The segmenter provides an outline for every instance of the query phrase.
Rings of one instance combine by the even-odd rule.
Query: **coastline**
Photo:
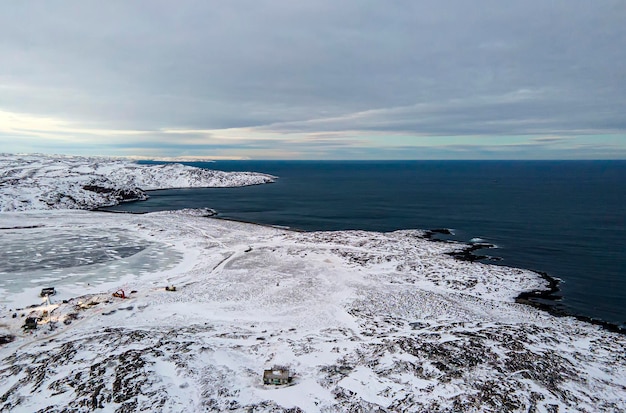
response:
[[[542,285],[529,271],[454,259],[448,253],[461,250],[461,244],[429,242],[425,231],[403,230],[388,233],[361,231],[302,232],[178,212],[115,215],[85,211],[33,211],[0,215],[6,224],[20,219],[25,228],[45,221],[49,236],[68,227],[109,232],[123,229],[134,237],[176,247],[185,257],[168,272],[147,273],[61,302],[58,294],[50,314],[56,320],[1,346],[0,390],[3,408],[35,411],[55,408],[135,406],[154,411],[236,410],[283,411],[297,407],[302,411],[372,411],[448,411],[471,407],[493,413],[503,406],[512,411],[547,410],[554,405],[565,411],[613,410],[625,408],[626,369],[606,370],[606,366],[622,366],[626,338],[571,318],[557,320],[549,314],[513,301],[521,284],[531,288]],[[289,365],[296,372],[293,386],[277,388],[259,383],[261,371],[269,365]],[[118,288],[137,292],[124,299],[110,296]],[[25,321],[6,312],[2,321],[9,325]],[[600,396],[587,392],[591,388],[600,389]],[[168,285],[176,285],[176,292],[166,290]]]
[[[377,163],[359,166],[336,163],[324,164],[322,168],[302,167],[300,163],[244,162],[225,164],[227,171],[259,170],[284,178],[279,185],[266,189],[207,191],[209,198],[203,201],[204,191],[181,192],[180,196],[164,191],[165,197],[174,196],[175,208],[213,206],[222,211],[234,211],[246,222],[280,223],[279,227],[304,228],[308,230],[326,230],[356,228],[385,232],[403,228],[458,228],[459,232],[455,239],[462,243],[475,236],[483,235],[486,239],[503,247],[498,254],[504,261],[499,264],[520,268],[537,269],[564,280],[559,286],[564,298],[561,303],[570,315],[587,317],[591,320],[607,320],[611,324],[626,328],[626,316],[621,306],[625,289],[622,269],[626,262],[618,247],[624,238],[623,217],[625,202],[619,202],[619,196],[605,198],[606,212],[592,210],[599,197],[588,191],[577,191],[577,202],[567,202],[569,185],[559,193],[558,202],[540,202],[546,188],[530,191],[522,178],[529,172],[538,177],[545,176],[544,172],[555,173],[554,179],[560,182],[583,173],[594,183],[593,190],[601,191],[607,183],[596,166],[574,163],[541,163],[541,169],[524,163],[504,164],[462,162],[449,164],[391,163],[362,177],[375,183],[381,181],[389,184],[382,187],[364,187],[357,181],[352,181],[349,190],[362,197],[375,191],[381,194],[372,197],[390,213],[382,217],[375,208],[343,204],[332,201],[337,195],[326,197],[329,178],[343,173],[352,178],[357,171],[361,175]],[[45,208],[77,208],[65,202],[75,197],[61,180],[55,180],[60,199],[50,191],[50,201],[58,201],[56,207],[45,204]],[[461,185],[455,184],[442,192],[447,199],[444,205],[435,195],[432,203],[427,195],[447,181],[447,175],[456,176]],[[99,173],[110,169],[107,165],[95,167],[92,162],[105,162],[99,159],[76,158],[73,162],[88,165],[80,172]],[[153,208],[150,200],[120,209],[157,210],[159,204],[168,209],[168,199],[154,195],[157,207]],[[29,157],[29,168],[35,171],[34,182],[46,175],[48,158],[40,158],[39,166]],[[159,178],[163,188],[181,188],[181,183],[171,176]],[[91,192],[79,198],[80,208],[90,210],[89,205],[110,205],[86,199]],[[503,176],[498,185],[483,179],[494,171]],[[567,229],[561,224],[550,225],[564,220],[551,216],[551,211],[561,211],[567,222]],[[514,220],[518,208],[524,211],[524,220],[535,224],[527,225]],[[605,221],[609,227],[602,234],[588,238],[587,234],[601,232],[594,230]],[[405,190],[401,187],[420,181],[425,190]],[[472,197],[459,196],[456,187],[471,189]],[[136,165],[128,170],[133,175],[139,175],[145,165]],[[611,178],[617,178],[622,168],[611,168]],[[535,193],[539,196],[531,205],[515,196],[529,200]],[[16,204],[21,208],[38,208],[35,204],[23,206],[26,199]],[[220,165],[199,163],[197,167],[216,168]],[[408,164],[417,173],[403,174]],[[480,250],[476,248],[474,261],[481,261]],[[404,178],[399,186],[393,180],[397,176]],[[599,222],[592,228],[586,228],[586,222]],[[312,220],[302,219],[310,212],[314,215]],[[498,200],[517,199],[515,204]],[[570,211],[566,205],[581,205]],[[485,256],[485,260],[494,261],[498,258]],[[394,198],[392,193],[402,193],[402,197]],[[412,208],[401,207],[403,201]],[[22,167],[11,162],[13,169]],[[483,205],[477,211],[472,205]],[[311,190],[299,190],[303,185]],[[432,208],[443,211],[431,213]],[[306,211],[307,205],[315,211]]]
[[[547,282],[548,284],[546,289],[536,289],[522,292],[515,298],[515,302],[533,307],[546,312],[557,318],[564,317],[572,317],[580,321],[599,326],[608,331],[621,334],[626,335],[626,328],[614,323],[579,314],[569,312],[557,303],[562,298],[557,294],[561,291],[559,287],[560,280],[551,276],[546,272],[525,268],[527,270],[536,274]],[[495,248],[494,244],[484,243],[472,243],[466,244],[466,247],[459,251],[448,254],[459,260],[473,262],[479,262],[486,259],[491,259],[491,257],[484,255],[478,255],[474,253],[479,250]],[[442,242],[446,243],[451,241],[436,238],[437,234],[452,235],[452,231],[448,229],[437,229],[426,230],[425,238],[434,242]]]
[[[515,299],[516,303],[523,304],[544,311],[557,318],[566,317],[572,317],[580,321],[601,327],[610,332],[626,335],[626,328],[614,323],[584,315],[569,312],[560,306],[558,302],[561,298],[556,294],[561,291],[559,287],[560,280],[551,276],[545,272],[522,267],[520,269],[530,271],[548,283],[547,289],[535,289],[527,291],[521,291]],[[485,260],[494,261],[493,257],[475,253],[476,251],[495,248],[495,245],[484,242],[469,243],[453,240],[437,239],[437,235],[453,235],[452,230],[445,228],[437,228],[433,229],[416,229],[424,233],[423,238],[432,242],[451,243],[465,247],[447,254],[458,260],[474,263]],[[296,228],[260,223],[241,219],[220,217],[218,210],[215,214],[207,217],[228,221],[242,223],[264,227],[304,233],[318,231],[309,231]],[[143,215],[151,212],[144,212],[118,211],[97,208],[92,211],[120,214],[130,214]],[[142,200],[129,201],[132,202],[141,202]]]

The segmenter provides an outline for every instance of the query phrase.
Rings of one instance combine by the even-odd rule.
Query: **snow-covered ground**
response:
[[[79,211],[0,212],[0,239],[7,250],[1,272],[18,277],[47,265],[56,278],[19,286],[21,290],[8,293],[0,313],[1,336],[8,342],[0,347],[0,410],[16,412],[112,411],[367,412],[505,412],[626,411],[626,337],[570,318],[557,318],[513,301],[520,291],[544,287],[544,281],[531,271],[459,261],[444,253],[464,246],[427,241],[419,231],[400,231],[387,234],[357,231],[305,233],[203,217],[187,212],[134,215]],[[288,365],[294,381],[288,386],[263,385],[262,371],[275,365]],[[49,305],[38,298],[39,289],[53,283],[59,289]],[[28,316],[42,317],[36,331],[21,330]],[[79,274],[94,271],[100,275],[99,285],[89,284]],[[163,252],[162,265],[144,265],[157,257],[154,252]],[[46,250],[55,248],[59,257],[45,257]],[[121,288],[130,298],[112,297]],[[37,239],[30,251],[24,240]],[[63,276],[74,272],[75,283]],[[81,244],[93,249],[82,253]]]
[[[1,155],[0,164],[0,411],[25,412],[97,411],[120,412],[148,411],[335,412],[425,412],[450,411],[503,412],[626,411],[626,337],[570,318],[557,318],[513,301],[521,291],[545,288],[545,281],[530,271],[458,261],[446,254],[465,247],[459,244],[431,242],[419,231],[399,231],[387,234],[357,231],[305,233],[209,218],[211,211],[188,210],[138,215],[77,211],[145,197],[145,190],[178,187],[240,186],[272,182],[274,177],[257,173],[208,171],[175,164],[150,166],[103,158]],[[262,372],[276,365],[287,366],[294,380],[287,386],[263,385]],[[58,292],[49,301],[39,297],[40,288],[54,286]],[[28,317],[39,320],[36,330],[22,329]],[[113,296],[120,288],[128,299]]]
[[[231,187],[253,185],[273,182],[275,177],[264,174],[249,172],[224,172],[191,167],[180,164],[142,165],[126,160],[69,156],[25,155],[0,154],[0,211],[15,211],[53,209],[93,209],[132,200],[142,200],[147,198],[145,191],[158,189],[200,187]]]

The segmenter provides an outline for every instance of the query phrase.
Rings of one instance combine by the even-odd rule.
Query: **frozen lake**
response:
[[[96,285],[116,280],[126,276],[138,276],[167,269],[180,262],[182,254],[162,243],[149,241],[135,236],[121,229],[75,228],[31,228],[6,229],[0,230],[0,241],[3,248],[0,251],[0,291],[4,292],[0,301],[5,301],[8,294],[18,293],[28,289],[52,286],[58,287],[64,285]]]

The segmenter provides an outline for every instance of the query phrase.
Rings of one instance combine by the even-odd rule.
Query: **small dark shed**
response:
[[[55,288],[53,287],[46,287],[41,290],[40,296],[43,297],[53,295],[57,294],[56,293]]]
[[[37,327],[37,319],[33,317],[27,317],[23,326],[23,327],[25,330],[29,330],[36,329]]]

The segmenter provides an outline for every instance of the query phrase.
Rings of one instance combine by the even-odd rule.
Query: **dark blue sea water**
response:
[[[405,229],[452,228],[455,232],[454,240],[467,241],[478,236],[500,247],[486,253],[502,257],[498,264],[538,270],[561,279],[562,304],[569,313],[584,315],[626,326],[626,161],[392,161],[368,162],[242,161],[223,161],[212,163],[197,163],[192,165],[229,171],[239,170],[269,173],[280,177],[275,184],[240,188],[163,190],[151,192],[149,200],[118,206],[116,210],[143,212],[194,207],[209,207],[218,210],[222,217],[309,230],[360,229],[378,231]]]

